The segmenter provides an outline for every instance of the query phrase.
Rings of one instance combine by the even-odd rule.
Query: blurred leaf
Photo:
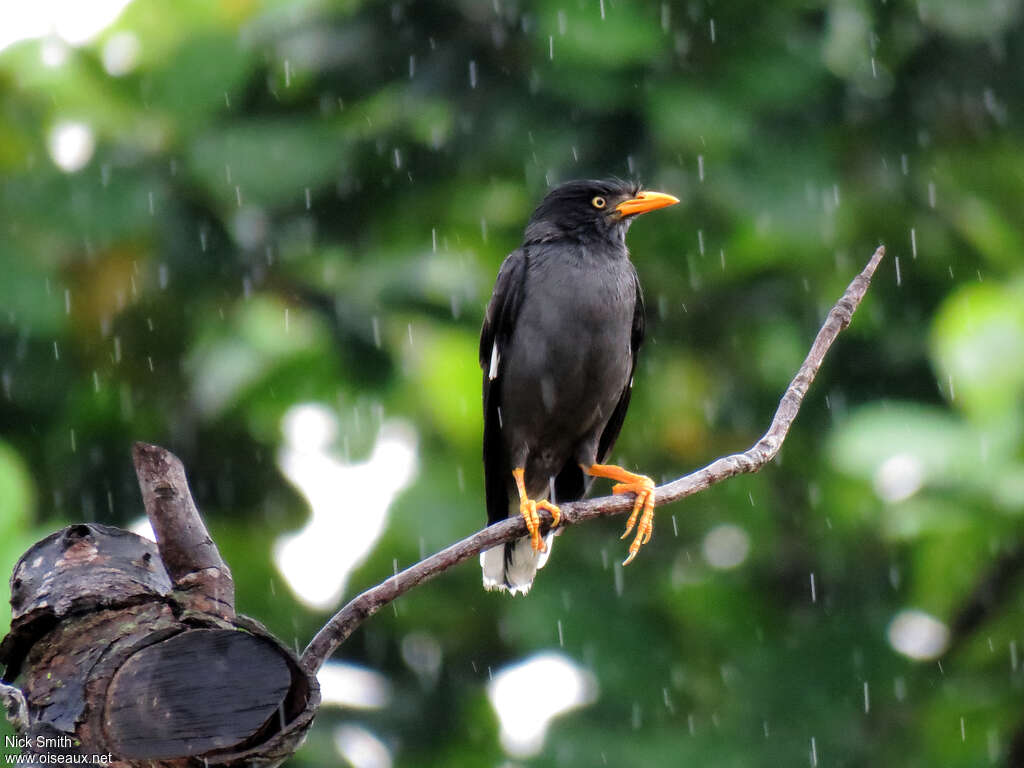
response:
[[[936,316],[931,345],[939,370],[940,381],[948,382],[948,395],[971,415],[985,422],[1010,421],[1020,424],[1024,402],[1024,282],[1004,285],[986,283],[961,287],[946,300]]]
[[[326,332],[314,316],[266,298],[259,298],[240,306],[226,329],[219,328],[196,340],[187,362],[196,403],[202,413],[211,416],[230,408],[244,392],[289,359],[315,348],[325,348],[329,342]]]
[[[271,206],[303,200],[305,188],[317,189],[339,172],[346,149],[343,136],[324,123],[278,119],[247,122],[235,121],[228,127],[214,129],[198,139],[190,148],[188,156],[190,169],[207,194],[223,208],[236,209],[243,204]]]

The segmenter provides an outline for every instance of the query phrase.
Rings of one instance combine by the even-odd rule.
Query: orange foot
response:
[[[561,513],[559,507],[545,500],[536,501],[529,499],[525,488],[524,473],[524,468],[514,468],[513,472],[520,499],[520,513],[525,521],[530,535],[532,548],[540,553],[546,551],[546,546],[539,532],[540,520],[537,509],[544,509],[550,512],[553,518],[552,529],[559,524]]]
[[[654,497],[655,485],[650,477],[633,473],[614,465],[594,464],[585,471],[592,476],[604,477],[619,481],[612,489],[613,494],[632,493],[636,495],[632,512],[626,523],[626,529],[621,538],[626,539],[636,526],[636,535],[629,548],[629,554],[622,565],[627,565],[634,559],[640,548],[650,540],[653,530]]]

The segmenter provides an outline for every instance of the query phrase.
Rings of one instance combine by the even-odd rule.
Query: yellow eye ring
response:
[[[593,206],[598,209],[603,209],[606,205],[606,201],[604,197],[600,196],[595,196],[591,201]]]

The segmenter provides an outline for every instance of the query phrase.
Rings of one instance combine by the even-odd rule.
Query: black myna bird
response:
[[[625,563],[629,563],[652,534],[654,481],[613,465],[604,464],[621,429],[630,398],[636,355],[644,337],[645,317],[641,286],[624,241],[628,227],[637,215],[679,202],[673,195],[642,191],[637,184],[616,180],[602,181],[584,180],[567,182],[551,190],[534,212],[526,228],[522,246],[510,254],[501,266],[482,328],[479,355],[483,373],[484,428],[483,451],[489,525],[520,513],[525,518],[530,536],[481,553],[484,588],[526,593],[550,552],[551,536],[540,537],[538,509],[548,509],[557,525],[560,515],[557,503],[581,499],[595,476],[617,480],[612,492],[637,494],[623,539],[637,529]]]

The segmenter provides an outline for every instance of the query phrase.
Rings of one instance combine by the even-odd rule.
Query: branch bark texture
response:
[[[138,442],[133,445],[133,459],[147,515],[155,534],[162,561],[176,590],[180,591],[189,608],[215,614],[229,620],[235,616],[234,584],[230,570],[223,560],[200,515],[189,489],[184,468],[180,460],[170,452],[158,446]]]
[[[705,467],[656,489],[656,504],[663,505],[693,495],[735,475],[756,472],[777,455],[826,354],[839,333],[849,325],[885,252],[884,246],[879,246],[861,273],[855,277],[828,315],[803,363],[785,391],[768,431],[747,451],[720,458]],[[526,525],[520,516],[490,526],[405,569],[386,581],[360,594],[341,609],[316,635],[302,654],[301,663],[308,672],[315,673],[364,620],[407,591],[453,566],[499,544],[527,535]],[[632,509],[633,496],[610,496],[561,505],[561,526],[569,526],[596,518],[626,513]],[[550,513],[541,512],[543,521],[550,525]]]

